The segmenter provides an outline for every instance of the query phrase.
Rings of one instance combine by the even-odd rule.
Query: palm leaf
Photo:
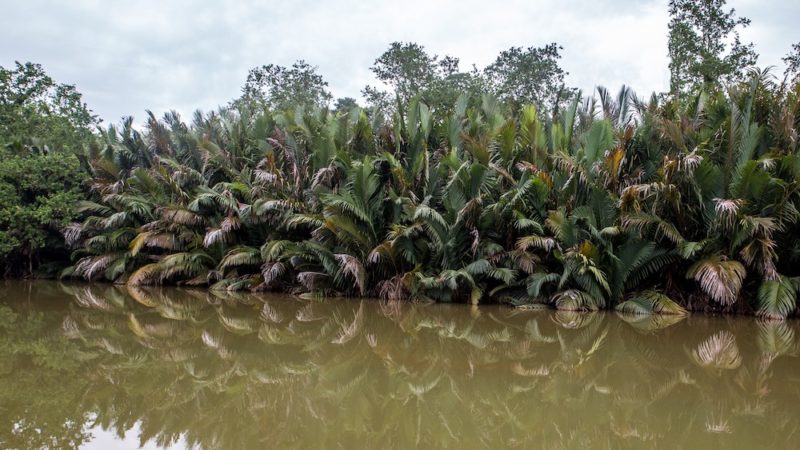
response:
[[[699,283],[702,290],[714,300],[726,306],[735,303],[747,272],[743,265],[737,261],[728,259],[720,254],[714,254],[703,259],[697,262],[690,267],[687,273],[687,277],[693,279]]]
[[[367,287],[366,284],[366,272],[360,261],[351,255],[343,254],[336,254],[335,256],[337,261],[339,262],[342,273],[346,274],[354,279],[359,289],[360,295],[365,295]]]
[[[789,315],[793,313],[796,307],[796,292],[795,288],[789,280],[782,276],[777,279],[763,281],[759,287],[757,295],[758,301],[758,309],[757,313],[759,317],[772,320],[783,320]]]

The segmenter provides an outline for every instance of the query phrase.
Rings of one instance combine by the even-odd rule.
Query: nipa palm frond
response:
[[[736,301],[746,275],[746,271],[743,265],[737,261],[728,259],[720,254],[714,254],[699,261],[690,267],[687,273],[687,277],[693,279],[699,283],[702,290],[714,300],[724,305],[731,305]]]

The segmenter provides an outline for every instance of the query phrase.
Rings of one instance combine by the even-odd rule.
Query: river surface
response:
[[[334,299],[309,300],[277,295],[222,294],[176,289],[134,289],[105,285],[74,285],[40,282],[0,283],[0,448],[343,448],[568,448],[637,449],[660,448],[737,449],[800,448],[800,349],[797,322],[759,322],[752,318],[690,316],[686,318],[621,317],[613,313],[582,314],[512,309],[500,306],[430,305]]]

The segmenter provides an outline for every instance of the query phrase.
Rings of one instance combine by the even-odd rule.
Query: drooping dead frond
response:
[[[274,173],[264,170],[258,169],[254,171],[254,176],[257,181],[266,184],[272,184],[279,180],[278,176]]]
[[[691,175],[694,171],[700,164],[703,160],[703,157],[697,154],[697,147],[689,153],[683,156],[679,162],[679,166],[681,170]]]
[[[777,269],[774,262],[777,258],[777,254],[775,250],[776,244],[772,239],[764,238],[757,238],[752,240],[741,249],[740,255],[745,264],[756,269],[766,280],[775,280],[778,276]]]
[[[471,250],[473,255],[475,255],[481,242],[480,232],[476,229],[478,228],[473,228],[470,233],[473,239],[472,243],[470,247]]]
[[[312,292],[317,291],[321,287],[320,285],[325,281],[329,279],[329,277],[326,273],[318,272],[305,271],[297,274],[297,279],[303,286],[307,291]]]
[[[774,219],[771,217],[761,217],[749,215],[744,215],[740,221],[740,226],[747,231],[749,236],[754,237],[754,236],[771,237],[774,232],[781,229]]]
[[[215,228],[213,229],[209,229],[206,233],[203,240],[203,245],[207,248],[212,246],[217,243],[228,243],[231,234],[220,228]]]
[[[355,281],[359,289],[360,294],[364,295],[366,291],[366,272],[360,261],[352,255],[344,254],[336,254],[335,256],[343,273],[352,277]]]
[[[744,201],[740,199],[728,199],[714,198],[715,206],[715,211],[721,223],[726,230],[731,230],[738,214],[739,210],[743,205]]]
[[[406,277],[402,274],[398,274],[388,280],[384,280],[378,283],[377,287],[378,295],[381,299],[391,301],[396,301],[408,298],[408,292],[406,288]]]
[[[62,234],[65,239],[65,243],[68,248],[72,247],[79,242],[82,236],[83,230],[83,226],[79,223],[75,222],[69,224],[62,229]]]
[[[240,220],[238,216],[228,216],[220,223],[220,228],[223,232],[228,233],[235,230],[239,229],[241,225]]]
[[[187,209],[178,207],[166,207],[161,209],[161,218],[165,221],[179,224],[191,226],[200,224],[204,222],[203,216]]]
[[[79,260],[75,267],[75,273],[78,275],[90,280],[94,278],[98,273],[106,269],[115,258],[111,255],[101,255],[97,256],[86,257]]]
[[[134,272],[128,279],[127,284],[134,286],[146,284],[151,284],[157,281],[161,273],[161,269],[157,263],[152,263],[143,266]]]
[[[143,231],[136,236],[131,242],[129,246],[129,252],[135,256],[143,247],[157,248],[165,250],[177,250],[181,248],[175,235],[171,233],[161,233],[154,231]]]
[[[558,248],[558,242],[551,237],[547,237],[532,235],[530,236],[526,236],[519,238],[516,244],[517,250],[525,251],[533,248],[537,248],[545,251],[550,252],[554,249]]]
[[[265,286],[269,287],[274,281],[279,279],[286,273],[286,269],[285,265],[281,262],[267,262],[262,265],[262,277],[263,277]]]
[[[746,275],[745,267],[739,262],[734,260],[730,260],[720,254],[716,254],[705,258],[695,263],[687,272],[687,277],[691,278],[700,283],[701,289],[714,300],[724,305],[731,305],[736,301],[744,279]]]
[[[311,187],[313,189],[320,185],[322,185],[330,187],[332,182],[336,175],[336,171],[335,167],[327,166],[328,167],[323,167],[318,170],[317,171],[312,178],[312,182]]]
[[[532,274],[535,270],[536,266],[540,261],[538,257],[526,251],[516,250],[509,252],[509,255],[516,266],[523,272],[527,274]]]

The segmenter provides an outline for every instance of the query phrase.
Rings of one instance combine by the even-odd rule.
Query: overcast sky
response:
[[[75,84],[91,108],[107,123],[132,114],[140,121],[148,108],[160,115],[172,108],[186,115],[196,109],[211,110],[237,96],[250,68],[271,63],[287,66],[301,58],[318,67],[336,97],[357,97],[365,84],[375,84],[369,66],[394,41],[412,41],[424,45],[430,53],[460,57],[462,69],[486,66],[503,50],[513,46],[540,46],[555,40],[564,47],[561,67],[568,71],[567,84],[589,91],[599,84],[615,91],[622,83],[631,85],[642,96],[668,87],[667,30],[667,0],[521,0],[517,1],[461,0],[345,0],[339,1],[281,0],[192,1],[164,0],[129,1],[111,0],[71,0],[67,1],[11,0],[0,6],[0,66],[11,67],[15,60],[39,62],[58,82]],[[781,58],[800,37],[796,22],[800,14],[800,0],[729,0],[739,15],[752,19],[752,25],[741,33],[744,42],[754,41],[761,66],[774,65],[783,73]]]

